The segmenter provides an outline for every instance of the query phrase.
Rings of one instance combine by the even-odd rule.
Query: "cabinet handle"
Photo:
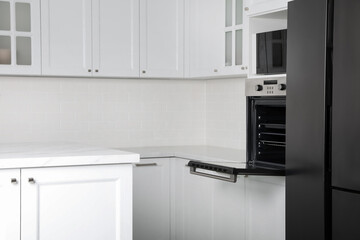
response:
[[[245,67],[241,67],[242,70],[245,70]]]
[[[98,68],[97,70],[96,68],[95,72],[99,72]]]
[[[11,183],[15,185],[19,183],[18,182],[16,178],[11,178]]]
[[[136,167],[146,167],[157,166],[157,163],[146,163],[142,164],[135,164]]]
[[[35,179],[33,178],[29,178],[28,181],[30,184],[35,184]]]
[[[92,70],[90,69],[88,69],[88,72],[92,72]]]
[[[144,70],[141,72],[144,74],[147,72]]]
[[[217,73],[218,71],[218,69],[213,69],[215,70],[213,71]]]
[[[249,7],[245,7],[244,9],[245,11],[249,11]]]

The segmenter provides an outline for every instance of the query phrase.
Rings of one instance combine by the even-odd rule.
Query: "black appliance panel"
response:
[[[285,165],[286,132],[286,98],[282,96],[277,96],[275,97],[249,97],[248,100],[248,162],[257,164],[258,163],[283,166]]]
[[[280,30],[276,31],[261,33],[257,33],[257,74],[275,74],[286,73],[286,66],[287,44],[287,30]]]
[[[328,0],[303,0],[288,2],[288,53],[287,76],[287,111],[286,124],[287,128],[286,143],[286,236],[286,240],[327,240],[325,229],[326,210],[325,201],[325,181],[324,177],[326,172],[325,145],[325,131],[326,127],[325,114],[326,59],[327,19]]]
[[[352,0],[336,0],[334,10],[334,56],[333,61],[334,65],[333,70],[333,93],[332,148],[332,176],[333,186],[360,191],[360,162],[359,139],[360,101],[360,32],[353,28],[354,23],[360,23],[360,1]]]
[[[360,218],[360,194],[335,190],[333,190],[332,226],[332,240],[360,240],[360,230],[359,226]]]

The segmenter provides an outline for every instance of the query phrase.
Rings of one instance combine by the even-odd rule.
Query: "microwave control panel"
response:
[[[275,79],[269,78],[264,79],[262,78],[250,79],[246,79],[246,96],[286,96],[286,90],[287,86],[286,83],[286,79],[287,78],[284,77],[280,78],[273,78]]]

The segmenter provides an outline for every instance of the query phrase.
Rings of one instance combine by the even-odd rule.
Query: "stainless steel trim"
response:
[[[229,178],[205,173],[199,172],[197,172],[195,167],[190,167],[190,173],[196,175],[210,178],[220,180],[229,182],[236,183],[237,179],[237,175],[231,174],[230,173]]]
[[[246,96],[286,96],[286,89],[282,90],[279,90],[279,85],[283,84],[286,85],[286,77],[282,77],[276,76],[272,77],[270,74],[269,76],[262,78],[250,78],[246,79],[245,84],[245,92]],[[265,85],[266,80],[267,81],[271,81],[276,79],[277,83],[278,84],[270,84]]]
[[[146,167],[157,166],[157,163],[145,163],[141,164],[135,164],[136,167]]]

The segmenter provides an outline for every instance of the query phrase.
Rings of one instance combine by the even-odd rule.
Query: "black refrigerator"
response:
[[[288,16],[287,122],[287,130],[286,169],[287,173],[286,192],[286,240],[360,240],[360,81],[360,0],[296,0],[289,3]]]

